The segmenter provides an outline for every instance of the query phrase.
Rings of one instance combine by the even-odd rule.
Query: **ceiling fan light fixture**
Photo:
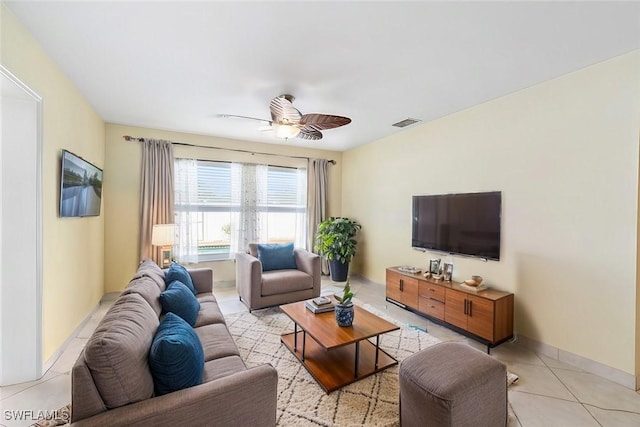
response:
[[[239,118],[259,121],[267,124],[267,126],[258,129],[262,131],[267,130],[272,131],[276,137],[286,139],[298,137],[303,140],[317,141],[323,138],[322,131],[347,125],[352,122],[350,118],[341,116],[317,113],[303,114],[291,105],[294,98],[292,95],[281,95],[272,99],[269,106],[272,120],[268,121],[258,118],[238,115],[220,114],[219,117],[225,117]]]
[[[272,125],[276,137],[287,139],[296,137],[300,132],[300,130],[297,126],[274,123]]]

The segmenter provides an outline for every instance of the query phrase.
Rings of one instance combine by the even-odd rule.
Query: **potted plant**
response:
[[[319,224],[317,233],[315,250],[329,261],[331,276],[331,280],[339,282],[343,282],[347,279],[349,264],[356,252],[357,241],[355,239],[356,233],[361,229],[361,225],[353,219],[341,217],[332,217]]]
[[[336,320],[339,326],[343,327],[347,327],[352,325],[354,317],[354,309],[352,299],[354,295],[350,288],[350,284],[348,279],[347,279],[343,293],[342,297],[335,295],[333,296],[339,301],[335,308],[335,314]]]

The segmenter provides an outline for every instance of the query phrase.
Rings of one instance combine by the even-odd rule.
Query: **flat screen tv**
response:
[[[490,260],[500,260],[501,219],[501,192],[475,193],[413,196],[412,247],[419,249],[436,251],[482,258]]]
[[[60,202],[60,217],[77,217],[96,216],[100,215],[102,185],[103,171],[99,168],[76,155],[66,150],[62,150],[61,173]]]

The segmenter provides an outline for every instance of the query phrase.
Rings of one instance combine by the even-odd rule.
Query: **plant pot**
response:
[[[335,314],[336,320],[338,325],[342,327],[347,327],[352,325],[354,318],[354,307],[352,303],[347,304],[349,305],[337,304],[335,308]]]
[[[345,282],[347,279],[349,267],[349,263],[343,263],[337,260],[329,260],[329,264],[331,276],[331,280],[337,282]]]

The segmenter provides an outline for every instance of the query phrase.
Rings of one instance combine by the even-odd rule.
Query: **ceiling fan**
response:
[[[267,120],[244,116],[224,114],[220,117],[241,118],[255,120],[268,123],[269,127],[262,130],[273,130],[277,137],[288,139],[296,137],[301,139],[310,140],[320,140],[323,136],[321,131],[346,125],[350,123],[351,119],[346,117],[315,113],[301,115],[300,111],[293,107],[294,96],[287,94],[283,94],[272,99],[270,103],[271,120]]]

